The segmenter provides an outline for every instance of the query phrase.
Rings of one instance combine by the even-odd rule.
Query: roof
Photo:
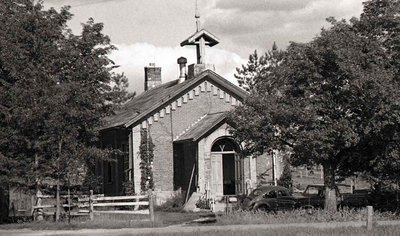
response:
[[[156,112],[162,107],[167,105],[190,90],[197,86],[204,81],[208,80],[218,86],[224,88],[229,91],[239,99],[242,100],[247,96],[246,92],[222,77],[213,71],[209,70],[205,70],[195,78],[187,80],[179,84],[177,79],[163,84],[144,92],[138,96],[133,98],[121,107],[122,108],[113,116],[106,118],[106,125],[101,129],[103,130],[116,127],[128,127],[136,124]]]
[[[189,45],[194,45],[198,44],[196,42],[202,37],[204,37],[205,40],[210,47],[211,47],[219,43],[219,39],[215,36],[209,32],[203,29],[201,30],[196,32],[188,38],[182,42],[181,43],[180,45],[182,46]]]
[[[201,122],[198,122],[191,127],[191,128],[181,135],[175,140],[173,140],[177,142],[184,141],[197,141],[199,140],[214,129],[215,128],[219,127],[222,123],[224,123],[226,116],[226,112],[220,112],[218,113],[206,114],[201,120]]]

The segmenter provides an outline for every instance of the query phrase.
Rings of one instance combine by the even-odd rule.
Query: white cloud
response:
[[[248,49],[247,54],[255,49],[268,50],[275,40],[279,47],[286,47],[290,41],[305,42],[310,40],[319,33],[321,28],[328,25],[326,21],[327,17],[333,16],[339,19],[343,18],[348,19],[354,16],[358,18],[362,10],[362,0],[257,0],[245,1],[241,0],[216,0],[215,5],[208,8],[209,11],[205,19],[205,26],[226,42],[227,39],[231,40],[225,49],[244,55]]]
[[[128,45],[124,44],[116,45],[119,50],[113,52],[110,57],[116,64],[121,66],[116,70],[119,72],[124,72],[129,80],[129,90],[139,93],[143,91],[144,77],[144,67],[151,63],[156,63],[156,65],[162,67],[162,81],[165,82],[173,80],[178,78],[179,72],[177,62],[177,58],[183,56],[188,59],[188,64],[195,63],[195,52],[194,48],[170,47],[161,47],[146,43],[135,43]],[[236,79],[234,78],[235,68],[247,62],[237,54],[222,49],[214,48],[206,48],[206,62],[215,65],[216,71],[219,74],[230,81],[236,84]]]

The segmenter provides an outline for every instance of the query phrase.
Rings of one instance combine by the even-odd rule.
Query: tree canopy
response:
[[[249,55],[249,59],[247,65],[242,65],[241,68],[236,68],[236,74],[234,75],[238,82],[239,86],[248,92],[257,89],[256,83],[257,84],[261,83],[260,79],[261,80],[270,74],[272,69],[278,66],[283,56],[283,51],[279,50],[275,42],[274,42],[271,50],[267,51],[264,55],[259,56],[256,50],[251,54]]]
[[[367,23],[366,14],[379,14],[368,10],[370,6],[383,1],[370,1],[365,3],[364,13],[360,19],[353,18],[350,22],[338,21],[333,18],[327,18],[332,27],[322,30],[320,34],[308,43],[291,43],[279,65],[255,84],[256,89],[251,90],[248,99],[231,114],[234,128],[233,132],[238,141],[243,143],[243,150],[250,153],[261,153],[269,149],[290,146],[292,151],[290,162],[294,165],[322,165],[324,169],[324,181],[328,192],[325,204],[326,209],[336,210],[335,181],[353,174],[368,169],[377,157],[389,154],[381,150],[395,150],[391,147],[398,145],[398,133],[400,125],[399,84],[396,78],[397,69],[392,59],[393,55],[388,48],[395,46],[378,37],[376,32],[360,30],[360,25]],[[397,38],[399,30],[398,26],[396,33]]]
[[[83,25],[81,34],[75,36],[66,24],[72,17],[68,7],[63,7],[59,12],[52,8],[45,10],[40,2],[28,0],[6,0],[0,2],[0,146],[0,177],[3,182],[16,186],[37,186],[55,179],[64,183],[83,178],[81,173],[87,173],[88,167],[94,161],[94,157],[105,157],[105,152],[97,147],[97,132],[105,116],[112,114],[117,106],[127,100],[132,95],[127,92],[127,77],[112,72],[114,64],[107,56],[115,47],[110,44],[110,39],[102,33],[103,25],[90,19]]]

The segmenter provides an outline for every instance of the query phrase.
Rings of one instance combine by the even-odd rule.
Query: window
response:
[[[224,138],[216,141],[213,145],[211,149],[212,152],[225,152],[234,151],[237,149],[235,144],[234,141],[228,138]]]

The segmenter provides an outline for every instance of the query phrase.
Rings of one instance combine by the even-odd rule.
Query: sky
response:
[[[179,71],[176,59],[184,55],[188,60],[188,64],[194,64],[196,55],[194,47],[190,46],[180,47],[180,43],[193,34],[196,30],[195,17],[195,0],[44,0],[45,8],[52,7],[59,10],[63,5],[69,5],[74,16],[68,24],[75,34],[79,34],[81,30],[81,24],[87,21],[91,16],[96,22],[104,22],[104,33],[110,37],[112,42],[118,49],[109,56],[119,67],[116,72],[122,72],[128,77],[130,91],[142,92],[144,81],[144,67],[151,63],[155,63],[162,68],[162,79],[164,83],[178,78]],[[325,18],[332,16],[341,19],[348,19],[359,16],[362,11],[362,0],[198,0],[198,7],[200,14],[201,26],[219,38],[221,43],[213,47],[206,49],[206,62],[215,65],[216,72],[232,82],[237,83],[234,77],[235,69],[248,61],[248,55],[256,50],[260,54],[271,49],[274,40],[280,49],[285,49],[291,41],[298,42],[307,42],[313,39],[323,27],[328,27]]]

